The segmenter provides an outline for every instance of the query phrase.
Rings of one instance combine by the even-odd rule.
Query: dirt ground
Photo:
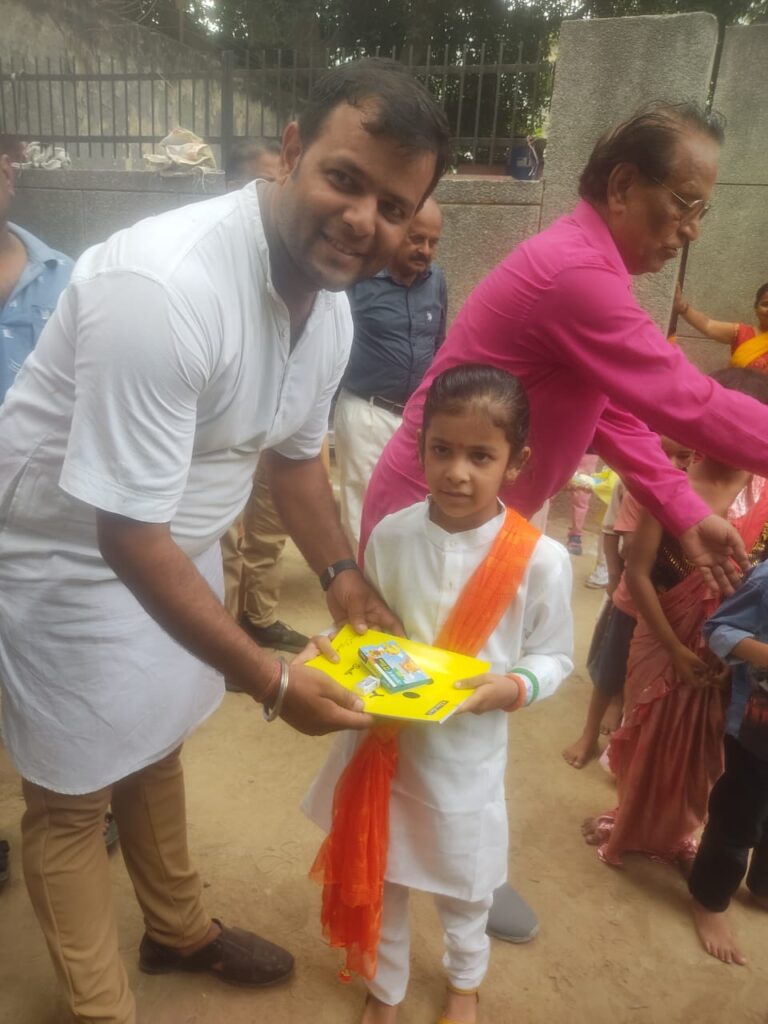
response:
[[[734,903],[733,920],[751,963],[745,968],[722,965],[702,953],[689,920],[685,884],[672,868],[629,857],[625,870],[608,869],[580,839],[580,820],[612,805],[614,787],[597,762],[578,772],[564,764],[559,751],[579,733],[591,686],[583,672],[586,650],[602,594],[583,587],[594,560],[588,555],[575,559],[576,672],[552,699],[510,718],[509,811],[511,827],[510,880],[532,904],[542,921],[538,938],[523,947],[494,941],[490,971],[482,990],[480,1020],[485,1024],[742,1024],[768,1022],[768,967],[765,956],[768,917],[742,898]],[[290,984],[256,993],[221,985],[206,977],[148,977],[135,966],[143,923],[118,852],[111,858],[123,955],[137,996],[140,1024],[348,1024],[358,1021],[364,993],[361,985],[342,986],[335,977],[340,958],[320,940],[318,922],[319,892],[306,876],[320,837],[298,810],[299,800],[332,741],[299,737],[281,723],[265,726],[258,707],[243,695],[227,694],[222,707],[188,742],[185,753],[191,847],[203,877],[210,911],[226,921],[251,927],[293,950],[298,968]],[[18,824],[22,809],[18,780],[0,751],[0,834],[12,841],[12,879],[0,895],[0,1024],[60,1024],[65,1020],[47,954],[27,898],[20,870]],[[442,1003],[441,934],[429,898],[417,895],[413,902],[412,982],[401,1016],[402,1024],[435,1024]],[[287,559],[281,616],[308,633],[326,624],[320,589],[294,550]],[[555,515],[549,531],[562,538],[564,521]]]

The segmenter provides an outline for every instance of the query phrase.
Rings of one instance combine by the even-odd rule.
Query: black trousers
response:
[[[725,736],[725,771],[713,788],[709,802],[709,817],[689,880],[690,894],[709,911],[723,912],[747,873],[747,887],[756,895],[768,899],[768,762],[751,753],[732,737]],[[750,848],[753,856],[749,864]]]

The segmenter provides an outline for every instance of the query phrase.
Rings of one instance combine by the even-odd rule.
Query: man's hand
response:
[[[335,577],[327,592],[327,603],[334,622],[348,622],[358,634],[362,634],[369,628],[375,628],[388,633],[404,635],[403,626],[385,603],[377,592],[365,579],[360,571],[349,569]]]
[[[363,702],[359,696],[341,686],[334,680],[318,669],[310,668],[303,664],[304,659],[317,655],[317,649],[310,644],[291,664],[289,682],[280,716],[288,724],[301,733],[308,735],[320,735],[343,729],[364,730],[372,727],[374,718],[362,712]]]
[[[516,703],[520,695],[519,685],[516,678],[509,676],[492,673],[487,673],[482,675],[457,682],[454,686],[458,689],[474,689],[475,691],[457,710],[457,714],[470,712],[476,714],[480,714],[494,710],[508,710]]]
[[[733,593],[735,588],[741,581],[741,570],[746,571],[748,564],[745,548],[741,538],[733,526],[720,516],[713,514],[708,516],[684,532],[679,539],[684,552],[689,561],[698,567],[704,576],[708,586],[713,594],[720,592],[727,596]]]

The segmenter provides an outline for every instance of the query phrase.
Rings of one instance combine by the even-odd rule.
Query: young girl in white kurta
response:
[[[459,712],[443,725],[410,724],[399,733],[399,757],[390,797],[390,833],[377,964],[363,1018],[364,1024],[389,1024],[396,1020],[397,1006],[405,996],[409,972],[408,890],[433,892],[444,930],[445,965],[449,981],[445,1021],[475,1022],[477,990],[487,970],[490,944],[485,932],[493,891],[507,879],[508,832],[504,785],[507,750],[507,713],[550,695],[572,668],[571,569],[565,548],[546,536],[534,537],[532,552],[518,589],[478,656],[491,662],[491,672],[466,684],[476,690]],[[365,552],[365,573],[403,622],[408,637],[432,644],[468,580],[486,557],[506,518],[497,495],[502,485],[515,477],[527,458],[527,399],[518,381],[502,371],[482,366],[460,366],[437,377],[425,403],[422,456],[431,497],[384,519],[373,531]],[[357,734],[342,734],[304,802],[307,813],[327,831],[330,827],[334,787],[360,741]]]

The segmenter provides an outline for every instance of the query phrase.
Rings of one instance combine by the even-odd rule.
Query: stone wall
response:
[[[444,212],[443,234],[438,250],[437,260],[445,271],[449,290],[449,315],[453,318],[471,290],[515,245],[537,232],[539,226],[542,190],[541,181],[524,182],[504,177],[476,177],[462,176],[444,176],[435,195]]]
[[[727,28],[714,97],[714,106],[727,117],[726,133],[712,209],[705,221],[701,239],[691,247],[685,282],[685,296],[696,307],[716,319],[754,324],[753,303],[756,289],[768,280],[768,89],[768,25]],[[678,336],[691,357],[709,369],[727,362],[727,349],[715,342],[705,341],[681,319],[678,325]]]
[[[149,171],[67,170],[25,170],[20,175],[10,218],[43,238],[52,246],[75,258],[91,245],[104,240],[111,234],[140,220],[167,210],[222,193],[225,188],[223,172],[213,172],[202,178],[191,176],[164,178]]]

